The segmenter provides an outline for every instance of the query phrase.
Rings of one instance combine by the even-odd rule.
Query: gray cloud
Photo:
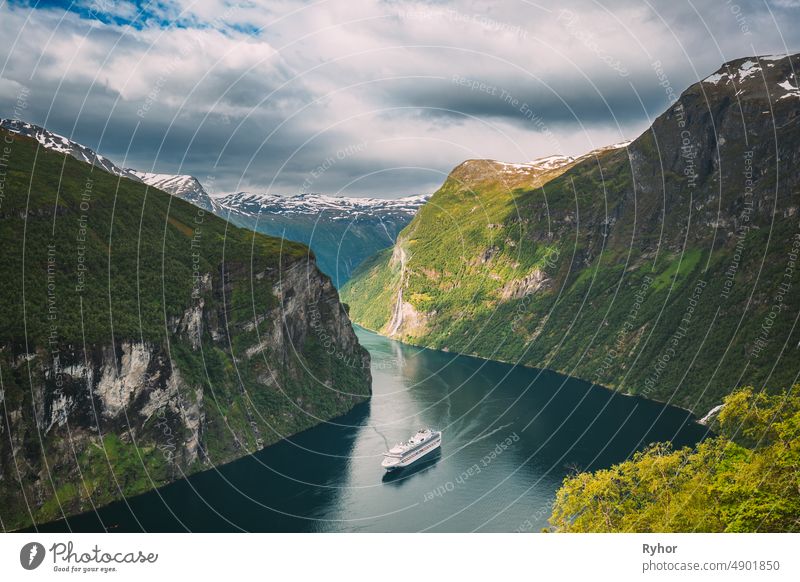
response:
[[[394,196],[429,192],[462,159],[489,157],[519,162],[554,153],[574,154],[637,135],[667,106],[667,95],[651,65],[658,60],[676,92],[716,70],[722,62],[745,55],[796,51],[800,44],[798,18],[790,1],[770,1],[641,3],[637,1],[574,2],[552,11],[524,2],[426,2],[337,1],[310,6],[289,0],[271,3],[269,12],[255,3],[229,5],[221,0],[178,0],[138,28],[90,20],[87,15],[4,3],[0,8],[0,33],[8,40],[0,48],[0,115],[11,115],[24,87],[25,117],[95,148],[122,164],[147,170],[190,173],[213,182],[214,191],[245,189],[295,193],[310,182],[311,190],[352,195]],[[330,158],[336,160],[315,176],[315,169]],[[482,89],[465,85],[466,81],[486,84]],[[163,26],[172,17],[182,25]],[[133,14],[120,5],[119,15]]]

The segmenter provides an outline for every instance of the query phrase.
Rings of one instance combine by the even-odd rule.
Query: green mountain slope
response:
[[[791,386],[799,370],[797,317],[800,310],[796,264],[800,243],[798,212],[799,93],[794,73],[800,59],[794,58],[740,59],[724,65],[717,74],[693,86],[639,138],[626,147],[601,150],[559,167],[517,166],[487,161],[467,161],[456,169],[400,235],[394,248],[368,260],[341,291],[355,322],[410,343],[554,370],[704,413],[741,382]]]
[[[6,530],[70,515],[234,459],[344,412],[370,397],[369,355],[359,344],[330,278],[320,273],[307,247],[240,229],[180,199],[37,146],[34,140],[0,129],[0,414],[0,526]]]

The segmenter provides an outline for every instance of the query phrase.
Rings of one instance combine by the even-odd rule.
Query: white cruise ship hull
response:
[[[388,472],[395,471],[408,467],[418,462],[437,450],[441,448],[441,432],[435,437],[418,448],[400,457],[386,456],[382,463],[382,467]]]

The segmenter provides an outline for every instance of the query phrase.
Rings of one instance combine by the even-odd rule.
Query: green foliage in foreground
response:
[[[800,384],[789,391],[771,395],[748,388],[740,389],[727,397],[716,427],[720,434],[695,446],[674,451],[669,444],[657,444],[635,455],[633,459],[594,473],[582,473],[566,478],[557,495],[550,521],[557,531],[568,532],[800,532]]]

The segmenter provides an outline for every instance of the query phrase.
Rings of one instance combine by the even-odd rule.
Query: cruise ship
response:
[[[384,453],[384,458],[381,464],[386,471],[392,471],[407,467],[419,460],[430,453],[441,447],[441,431],[430,428],[420,430],[407,441],[397,444],[388,451]]]

